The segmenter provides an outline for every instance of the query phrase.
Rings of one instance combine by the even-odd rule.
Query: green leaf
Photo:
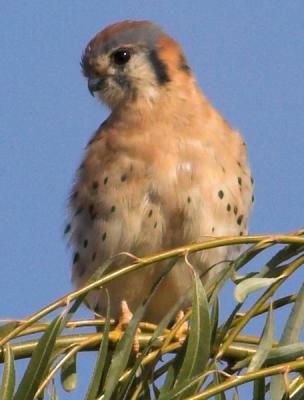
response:
[[[187,339],[186,344],[185,356],[184,357],[176,379],[174,389],[159,398],[170,399],[176,399],[185,398],[196,392],[200,384],[196,382],[196,383],[183,390],[182,395],[180,394],[176,394],[179,388],[184,386],[185,383],[191,382],[191,378],[204,371],[209,358],[210,352],[211,327],[208,306],[208,302],[206,294],[200,279],[196,272],[193,276],[193,291],[192,312],[190,326],[190,333]]]
[[[133,316],[127,327],[121,340],[117,344],[107,376],[104,389],[104,400],[110,400],[115,389],[117,389],[119,379],[125,368],[129,359],[129,357],[133,348],[134,339],[138,325],[143,316],[145,309],[145,304],[142,304],[137,310]]]
[[[304,387],[302,384],[301,386],[297,388],[295,392],[290,396],[290,400],[303,400],[304,398]]]
[[[304,322],[304,284],[303,284],[298,294],[295,302],[286,324],[282,335],[280,341],[280,345],[284,345],[291,344],[298,341]]]
[[[273,365],[279,363],[283,363],[294,360],[300,357],[304,357],[304,342],[299,342],[301,343],[294,343],[289,345],[281,346],[275,348],[270,351],[266,360],[267,367],[268,366]]]
[[[217,296],[216,295],[213,299],[212,297],[211,311],[210,323],[212,328],[211,331],[211,348],[214,343],[216,338],[217,328],[218,330],[219,316],[219,300]]]
[[[129,359],[131,352],[133,348],[134,339],[138,325],[143,316],[147,306],[151,298],[165,276],[173,267],[175,265],[175,261],[168,264],[160,276],[154,284],[147,299],[139,306],[132,319],[129,323],[126,329],[122,338],[118,343],[116,347],[108,373],[106,379],[104,390],[104,396],[103,400],[110,400],[112,395],[114,391],[118,389],[119,379],[125,368]]]
[[[106,363],[108,348],[109,339],[110,323],[110,301],[108,291],[106,291],[107,301],[107,311],[104,328],[103,334],[101,342],[99,349],[95,366],[92,378],[86,394],[85,400],[95,400],[99,393],[99,389],[102,379]]]
[[[179,300],[171,309],[158,325],[151,337],[151,338],[141,353],[137,358],[135,363],[131,370],[127,381],[122,384],[121,391],[123,395],[121,398],[124,400],[128,400],[128,395],[130,388],[142,361],[149,351],[153,345],[156,339],[162,334],[164,330],[173,319],[177,312],[180,308],[184,300],[184,295]],[[159,358],[157,356],[153,362],[155,366]],[[142,376],[142,380],[145,380],[146,376]],[[161,351],[158,355],[161,356]]]
[[[77,385],[77,379],[76,366],[77,354],[74,354],[66,360],[62,366],[61,371],[61,383],[64,390],[68,392],[74,391]]]
[[[304,286],[303,284],[297,296],[297,299],[293,307],[283,331],[281,338],[279,342],[280,345],[288,345],[298,340],[303,324],[304,306]],[[285,391],[284,382],[282,376],[279,375],[272,377],[270,385],[270,393],[273,398],[281,398]]]
[[[0,393],[0,399],[3,400],[10,400],[14,397],[13,396],[15,385],[15,375],[14,356],[13,352],[9,343],[6,343],[4,347],[4,366],[1,386]]]
[[[176,355],[174,361],[169,367],[166,376],[165,381],[162,387],[161,387],[159,399],[164,399],[168,397],[164,396],[172,389],[176,381],[176,378],[183,362],[185,356],[186,348],[186,341]]]
[[[32,355],[31,359],[20,383],[14,398],[14,400],[33,400],[35,394],[40,384],[46,373],[58,333],[62,323],[63,317],[61,314],[52,321],[39,341]]]
[[[190,323],[190,333],[187,340],[188,342],[185,357],[177,378],[177,384],[178,384],[191,377],[203,371],[208,361],[210,353],[210,349],[211,327],[208,306],[208,302],[206,294],[200,279],[198,275],[194,272],[193,285],[192,313]]]
[[[259,345],[256,352],[251,361],[248,368],[248,373],[255,371],[262,367],[263,364],[272,348],[273,341],[274,335],[274,329],[273,314],[272,303],[271,301],[269,311],[266,322]]]
[[[214,344],[215,349],[216,348],[221,345],[228,331],[231,327],[232,322],[234,319],[236,315],[242,306],[242,303],[238,303],[233,310],[226,321],[219,327],[217,332]]]
[[[253,397],[251,397],[255,400],[265,400],[265,380],[264,378],[260,378],[255,380],[254,379],[253,392]]]
[[[261,289],[266,288],[270,286],[281,278],[282,277],[278,277],[276,278],[251,278],[244,280],[237,285],[234,292],[234,296],[237,302],[239,303],[243,303],[248,295]]]

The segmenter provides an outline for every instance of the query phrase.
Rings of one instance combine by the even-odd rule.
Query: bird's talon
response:
[[[116,336],[117,334],[119,340],[120,337],[121,338],[126,328],[131,320],[133,316],[133,315],[128,306],[127,302],[124,299],[121,303],[121,314],[117,325],[113,331],[111,332]],[[138,336],[138,332],[139,334],[141,329],[137,328],[136,333],[134,337],[133,348],[135,354],[139,353],[140,346]]]
[[[187,336],[189,332],[189,328],[188,323],[187,321],[184,321],[181,326],[177,329],[175,335],[180,343],[183,343]],[[183,310],[179,310],[175,318],[175,326],[183,319],[185,315]]]

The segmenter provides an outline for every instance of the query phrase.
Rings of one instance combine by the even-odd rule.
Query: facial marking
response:
[[[159,84],[163,85],[167,83],[171,81],[170,80],[166,64],[161,60],[160,59],[156,50],[154,49],[153,49],[149,52],[148,57],[154,71]]]

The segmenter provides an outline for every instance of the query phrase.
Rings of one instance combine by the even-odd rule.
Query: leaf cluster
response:
[[[213,398],[223,400],[233,390],[233,400],[240,398],[238,386],[251,383],[252,399],[261,400],[270,395],[271,399],[299,400],[304,398],[304,344],[301,340],[304,310],[304,284],[300,282],[298,290],[283,297],[279,295],[281,287],[290,288],[289,281],[304,263],[304,245],[303,230],[291,234],[212,238],[200,243],[192,244],[141,259],[113,272],[107,272],[107,268],[113,260],[107,262],[98,269],[86,286],[59,299],[21,321],[12,320],[0,325],[0,362],[4,363],[0,391],[0,399],[7,400],[57,399],[59,381],[65,391],[70,392],[77,389],[78,364],[77,357],[80,352],[95,351],[96,361],[87,386],[85,400],[126,400],[130,399],[193,400]],[[179,301],[157,326],[141,321],[151,297],[165,275],[173,268],[180,257],[186,257],[193,253],[223,246],[244,245],[248,247],[237,260],[229,262],[203,286],[200,277],[190,264],[193,276],[192,307],[181,320],[172,325],[172,321],[180,308],[183,298]],[[156,282],[150,295],[136,311],[125,331],[118,335],[110,315],[110,302],[108,297],[107,314],[104,319],[77,320],[77,312],[90,290],[103,287],[107,283],[121,276],[166,260],[167,264],[160,279]],[[280,246],[265,264],[259,267],[257,272],[246,271],[254,263],[259,265],[259,256],[268,250]],[[225,316],[222,289],[229,283],[235,287],[229,299],[225,297],[224,301],[235,305],[231,313]],[[287,320],[277,341],[275,337],[275,326],[276,314],[284,312]],[[27,359],[27,366],[20,381],[16,383],[16,365],[20,359]],[[186,322],[190,326],[185,340],[181,341],[178,334]],[[258,334],[249,334],[254,318],[259,318]],[[140,352],[135,355],[133,349],[135,334],[140,346]]]

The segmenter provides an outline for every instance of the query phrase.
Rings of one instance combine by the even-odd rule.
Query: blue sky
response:
[[[80,72],[80,56],[88,40],[98,31],[110,23],[125,19],[150,19],[156,22],[181,43],[203,91],[233,126],[241,131],[248,145],[251,164],[256,183],[256,202],[252,218],[251,229],[252,233],[285,232],[298,229],[303,224],[304,192],[303,152],[304,144],[304,119],[303,114],[304,92],[304,3],[300,0],[287,1],[280,0],[234,1],[194,0],[190,2],[177,0],[133,1],[47,1],[43,0],[29,2],[21,0],[17,2],[2,2],[0,12],[1,55],[0,60],[0,188],[0,227],[1,292],[0,317],[24,317],[70,290],[70,253],[62,238],[65,215],[66,200],[75,170],[80,161],[85,146],[91,135],[108,113],[88,93],[86,83]]]

